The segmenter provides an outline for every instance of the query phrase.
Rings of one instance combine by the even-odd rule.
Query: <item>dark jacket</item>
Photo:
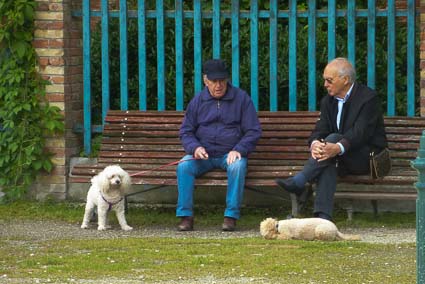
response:
[[[232,150],[240,152],[242,156],[246,156],[255,149],[256,144],[261,135],[261,127],[254,107],[251,99],[245,91],[235,87],[228,83],[226,94],[222,98],[218,99],[213,98],[206,87],[192,99],[187,107],[185,116],[180,129],[180,138],[186,153],[193,155],[197,147],[202,146],[205,148],[210,157],[220,157]]]
[[[328,95],[321,100],[320,115],[320,119],[318,120],[309,140],[309,145],[314,140],[323,138],[332,133],[339,133],[344,136],[339,142],[344,146],[345,150],[344,156],[348,155],[353,160],[367,158],[369,151],[376,149],[382,149],[387,147],[387,142],[382,111],[380,101],[375,91],[362,84],[354,83],[350,96],[343,106],[340,123],[340,129],[337,128],[336,119],[338,111],[338,103],[336,99]],[[361,152],[363,155],[356,155]]]

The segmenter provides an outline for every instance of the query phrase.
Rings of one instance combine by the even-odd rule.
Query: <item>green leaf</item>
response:
[[[34,161],[32,164],[33,168],[38,171],[39,170],[41,169],[43,164],[42,162],[38,160],[39,161]]]
[[[51,171],[53,166],[52,165],[51,161],[49,160],[45,160],[43,166],[44,170],[47,170],[45,171],[49,172]]]
[[[16,53],[20,58],[24,57],[24,56],[26,52],[27,47],[27,43],[21,40],[17,41],[12,44],[12,52],[16,52]]]

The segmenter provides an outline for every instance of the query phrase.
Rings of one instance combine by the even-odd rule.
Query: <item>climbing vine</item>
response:
[[[36,4],[36,0],[0,0],[0,147],[0,188],[5,195],[1,198],[2,202],[12,201],[22,197],[34,182],[38,174],[42,171],[49,172],[53,169],[52,154],[45,149],[46,137],[63,131],[63,119],[59,108],[50,106],[45,96],[45,87],[48,83],[37,73],[37,58],[34,47],[32,45],[34,29],[34,17]]]

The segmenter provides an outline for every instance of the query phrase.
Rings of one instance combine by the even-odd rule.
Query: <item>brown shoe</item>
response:
[[[224,217],[224,221],[222,226],[222,230],[225,231],[234,231],[236,226],[236,219],[229,217]]]
[[[184,216],[186,217],[181,217],[181,221],[178,226],[178,231],[192,231],[193,229],[194,218],[191,216]]]

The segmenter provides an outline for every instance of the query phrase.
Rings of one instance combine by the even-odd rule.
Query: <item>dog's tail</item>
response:
[[[361,240],[361,236],[360,235],[350,234],[344,234],[338,231],[337,232],[337,240],[353,241],[357,241]]]

